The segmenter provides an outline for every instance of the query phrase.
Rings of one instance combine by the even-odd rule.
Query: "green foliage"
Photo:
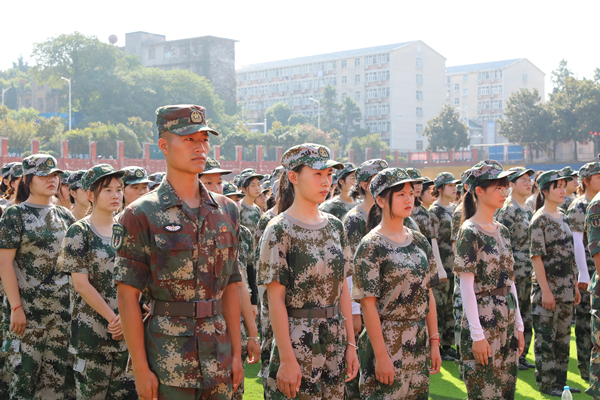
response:
[[[354,150],[354,163],[357,165],[365,161],[365,149],[370,148],[371,152],[373,158],[379,158],[382,150],[386,150],[389,155],[390,148],[388,144],[382,140],[380,134],[374,133],[369,135],[361,137],[353,137],[347,147],[347,150]]]
[[[273,122],[278,121],[283,124],[287,125],[290,117],[292,113],[290,106],[286,103],[281,102],[275,104],[266,110],[265,115],[266,120],[267,118],[267,129],[270,130],[272,126]]]
[[[311,122],[310,118],[309,118],[303,114],[291,114],[288,120],[288,125],[292,126],[296,125],[300,125],[307,124]]]
[[[327,85],[324,89],[321,101],[321,106],[323,110],[323,115],[321,119],[321,127],[325,130],[335,130],[340,132],[340,143],[342,147],[346,146],[352,137],[357,136],[363,136],[370,131],[360,128],[360,121],[362,117],[360,109],[354,100],[348,96],[343,97],[341,104],[337,102],[337,89],[331,85]]]
[[[323,114],[321,118],[321,126],[324,130],[328,130],[335,129],[339,130],[340,126],[339,121],[339,116],[341,109],[341,104],[337,102],[337,89],[331,85],[327,85],[324,89],[320,102],[320,106],[323,110]]]
[[[441,110],[438,116],[428,121],[423,133],[424,136],[428,137],[428,150],[436,150],[440,149],[444,150],[457,149],[468,146],[469,142],[466,126],[460,119],[454,108],[449,105],[444,105]]]

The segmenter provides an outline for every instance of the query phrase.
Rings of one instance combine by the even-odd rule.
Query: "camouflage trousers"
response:
[[[232,400],[232,382],[230,377],[230,379],[207,389],[187,388],[176,387],[164,385],[159,383],[158,394],[158,399],[161,400]]]
[[[241,318],[241,345],[242,343],[241,355],[242,365],[245,367],[248,356],[248,348],[247,343],[248,339],[248,335],[247,331],[244,326],[244,320],[245,319]],[[233,394],[233,400],[242,400],[244,392],[244,382],[245,376],[240,383],[237,389]]]
[[[566,384],[569,356],[571,327],[573,312],[573,303],[556,302],[555,308],[554,312],[546,309],[540,304],[533,302],[532,306],[533,324],[535,335],[534,345],[536,374],[536,382],[541,391],[548,391],[557,386],[562,387]]]
[[[441,346],[450,346],[454,344],[454,325],[453,304],[454,280],[454,274],[449,271],[447,281],[437,286],[432,289],[436,302],[436,307],[438,324],[438,328],[440,335]]]
[[[340,312],[336,317],[328,319],[322,318],[289,318],[289,324],[290,338],[294,353],[302,373],[302,379],[299,392],[295,399],[302,400],[324,399],[333,400],[343,400],[344,392],[346,332],[342,316]],[[269,364],[269,372],[268,381],[265,393],[267,399],[280,400],[287,399],[283,393],[277,389],[277,374],[280,364],[280,358],[276,341],[274,338]]]
[[[10,377],[10,383],[9,390],[11,399],[38,399],[42,398],[45,400],[64,399],[74,390],[66,385],[68,349],[70,332],[68,326],[63,326],[47,329],[39,329],[27,328],[22,338],[5,330],[2,350],[7,353],[5,368]]]
[[[259,294],[261,301],[260,315],[261,323],[260,327],[261,331],[261,367],[258,376],[263,378],[263,390],[265,394],[265,399],[268,384],[269,368],[269,361],[271,353],[271,349],[274,336],[271,324],[270,319],[266,289],[263,287],[259,287]]]
[[[600,398],[600,310],[596,310],[592,310],[591,327],[591,341],[593,346],[591,353],[589,376],[589,388],[584,392],[596,399]],[[592,298],[599,302],[600,302],[600,298],[592,294]]]
[[[461,340],[461,329],[463,314],[464,314],[463,307],[463,301],[460,292],[456,290],[456,286],[455,285],[454,301],[453,310],[454,320],[455,324],[454,329],[455,345],[460,346]],[[460,352],[458,358],[455,362],[458,367],[460,373],[461,379],[463,376],[463,370]],[[458,278],[454,281],[458,282]]]
[[[579,305],[574,306],[575,320],[575,332],[576,340],[577,360],[578,368],[580,372],[580,376],[584,379],[589,380],[590,359],[592,346],[591,335],[591,301],[590,292],[586,290],[580,290],[581,296],[581,301]]]
[[[10,374],[7,371],[5,367],[7,355],[8,354],[0,349],[0,399],[8,399],[9,397]],[[3,341],[3,329],[0,329],[0,343],[4,342]],[[3,308],[0,306],[0,321],[2,318],[3,312]],[[5,296],[0,296],[0,303],[1,305]]]
[[[517,292],[519,307],[524,327],[524,350],[521,358],[524,359],[528,353],[531,344],[533,332],[533,323],[531,311],[531,298],[532,284],[531,277],[516,278],[515,285]]]
[[[516,304],[513,294],[505,296],[485,296],[477,300],[479,319],[493,356],[488,359],[488,365],[482,365],[476,361],[472,351],[473,342],[471,337],[468,319],[464,314],[461,326],[461,342],[460,349],[462,360],[464,379],[470,400],[476,399],[501,400],[514,398],[518,369],[518,336],[516,320]]]
[[[74,355],[74,373],[77,397],[78,400],[102,400],[106,399],[123,400],[134,400],[138,398],[135,386],[135,379],[126,373],[126,368],[128,356],[128,351],[123,352],[105,353],[94,353],[78,354]]]
[[[383,384],[376,379],[375,371],[376,361],[375,356],[371,342],[365,328],[361,333],[358,344],[359,349],[360,375],[359,385],[361,398],[365,400],[394,399],[404,399],[427,400],[429,395],[429,370],[430,352],[427,327],[424,319],[419,321],[412,320],[400,321],[381,320],[381,324],[385,343],[395,370],[393,385]]]

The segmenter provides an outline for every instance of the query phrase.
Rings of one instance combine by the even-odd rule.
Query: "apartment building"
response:
[[[312,99],[319,101],[325,86],[329,84],[337,87],[338,102],[348,95],[355,100],[362,112],[361,126],[381,135],[390,145],[392,149],[409,150],[424,149],[427,145],[426,138],[421,135],[426,122],[437,115],[444,103],[445,58],[422,41],[418,40],[409,42],[358,49],[284,60],[248,65],[237,70],[237,103],[243,107],[247,119],[262,120],[265,110],[280,101],[289,104],[293,112],[312,117],[324,111]]]
[[[522,88],[530,89],[537,88],[543,101],[545,97],[544,72],[525,58],[449,67],[446,68],[446,102],[456,108],[460,112],[463,119],[468,118],[483,126],[489,121],[495,121],[501,118],[505,105],[511,94]]]

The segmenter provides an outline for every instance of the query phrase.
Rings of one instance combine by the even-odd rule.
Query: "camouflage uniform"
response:
[[[356,268],[353,289],[353,299],[358,300],[369,297],[376,297],[384,341],[395,368],[394,381],[390,387],[377,381],[375,374],[375,356],[366,328],[361,334],[359,340],[360,380],[360,392],[363,399],[397,398],[408,399],[427,399],[429,392],[429,345],[428,334],[425,318],[429,312],[430,287],[438,283],[436,265],[431,248],[425,237],[416,231],[409,230],[409,237],[404,243],[398,243],[376,232],[369,233],[362,240],[355,255],[354,264]]]
[[[431,240],[435,238],[432,233],[431,228],[431,221],[430,217],[429,212],[422,204],[412,209],[411,217],[414,221],[418,227],[419,232],[425,236],[429,243],[431,243]]]
[[[600,397],[600,289],[597,285],[598,279],[597,271],[592,276],[588,289],[591,294],[591,307],[592,311],[591,324],[591,338],[592,346],[590,362],[589,379],[590,386],[585,393],[591,396],[595,399]],[[600,252],[600,193],[593,198],[587,209],[585,223],[585,230],[588,240],[588,250],[591,257]]]
[[[137,399],[134,379],[126,374],[126,367],[128,355],[125,340],[116,341],[108,331],[108,323],[101,315],[85,302],[71,283],[71,336],[69,352],[75,355],[74,365],[77,399],[101,400],[106,398],[117,399]],[[58,270],[68,274],[74,273],[87,274],[90,283],[98,292],[113,311],[118,315],[117,291],[112,279],[114,266],[115,252],[111,245],[111,238],[100,235],[95,229],[87,217],[70,226],[66,234],[58,261]]]
[[[574,197],[566,196],[565,197],[564,202],[558,206],[565,214],[567,213],[570,206],[573,202],[575,199]]]
[[[333,215],[341,221],[343,220],[345,215],[357,205],[357,203],[351,204],[343,201],[337,196],[326,201],[319,206],[319,210]]]
[[[581,294],[581,301],[579,305],[574,306],[575,318],[575,328],[577,355],[577,362],[581,377],[586,380],[589,380],[590,359],[592,346],[591,335],[591,302],[590,291],[589,290],[580,290]],[[596,269],[593,261],[587,249],[588,243],[587,234],[585,234],[585,221],[586,211],[590,201],[584,195],[575,199],[571,204],[566,213],[568,224],[572,232],[584,232],[583,243],[586,249],[586,260],[589,276],[592,277]]]
[[[533,211],[527,206],[523,208],[519,205],[509,196],[505,202],[503,207],[499,209],[496,215],[495,219],[509,229],[511,236],[511,243],[514,260],[514,266],[515,284],[517,291],[519,307],[524,326],[524,350],[522,354],[522,360],[528,353],[532,338],[532,327],[531,300],[533,267],[529,253],[529,246],[530,242],[529,233],[529,225],[533,215]]]
[[[566,214],[569,208],[572,203],[576,198],[577,197],[572,197],[567,195],[565,198],[563,203],[559,205],[559,208]],[[565,176],[570,176],[574,178],[572,179],[577,179],[579,175],[579,172],[573,170],[570,166],[566,166],[560,170]],[[597,164],[595,163],[588,163],[588,165],[591,164]],[[582,298],[582,304],[583,302],[583,296]],[[584,180],[583,176],[581,179]],[[586,176],[590,176],[592,175],[588,175]],[[585,168],[585,165],[584,167],[581,168]]]
[[[573,236],[564,216],[554,218],[540,209],[533,216],[529,229],[531,239],[530,250],[530,256],[542,256],[547,282],[556,302],[555,312],[545,309],[542,304],[542,292],[534,274],[534,281],[532,291],[532,310],[535,339],[534,345],[536,372],[536,382],[542,392],[546,392],[556,387],[563,387],[566,383],[570,341],[570,331],[573,313],[573,303],[575,299],[575,286],[578,271],[575,263],[573,245]]]
[[[8,297],[4,297],[3,312],[3,327],[4,333],[2,351],[8,353],[6,365],[7,372],[11,375],[10,398],[29,399],[42,397],[46,399],[57,399],[62,398],[73,389],[66,384],[67,375],[68,341],[70,316],[69,311],[69,292],[67,276],[57,273],[56,264],[62,240],[68,227],[76,221],[67,209],[59,206],[43,206],[24,202],[6,209],[0,222],[0,248],[9,249],[17,249],[14,261],[22,307],[28,322],[23,337],[10,333],[10,322],[11,312]],[[30,156],[23,160],[22,165],[24,175],[46,176],[60,170],[56,168],[56,158],[39,154]]]
[[[240,204],[240,224],[247,227],[250,231],[253,236],[261,216],[261,212],[259,207],[255,203],[251,206],[246,205],[242,200],[239,204]]]
[[[460,291],[460,284],[459,280],[455,278],[454,281],[453,306],[454,326],[454,332],[455,342],[458,347],[460,344],[460,338],[463,313],[463,303]],[[454,244],[458,237],[458,232],[461,226],[463,206],[462,201],[456,207],[452,216],[451,225],[451,240]]]

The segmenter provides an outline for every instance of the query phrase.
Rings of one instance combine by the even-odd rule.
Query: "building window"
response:
[[[361,81],[360,78],[362,76],[358,75],[355,75],[355,82],[357,83]]]
[[[423,58],[417,57],[416,60],[416,67],[418,68],[422,68],[423,66]]]
[[[167,58],[171,58],[173,55],[171,46],[166,46],[164,49],[164,57]]]
[[[466,82],[468,81],[468,75],[464,74],[466,75],[463,75],[463,81]]]
[[[463,89],[463,96],[468,96],[469,92],[469,90],[467,89]]]
[[[355,64],[353,65],[357,66],[360,66],[361,61],[360,58],[356,58],[358,59],[355,59]]]
[[[360,91],[356,91],[358,92],[355,92],[355,98],[356,100],[360,100],[361,96],[361,92]]]
[[[344,99],[347,95],[347,93],[343,92],[341,94],[341,98]]]
[[[421,107],[417,107],[416,110],[416,116],[419,117],[423,117],[423,108]]]
[[[419,150],[423,150],[423,141],[421,140],[417,140],[416,143],[416,149]]]
[[[454,84],[454,90],[459,90],[460,89],[460,85],[458,84]]]
[[[469,108],[469,104],[467,103],[463,103],[462,107],[464,110],[468,110]]]
[[[417,134],[421,134],[423,131],[423,125],[421,124],[416,124],[416,132]]]
[[[416,91],[416,99],[422,101],[423,99],[423,92],[421,91]]]
[[[148,50],[148,59],[155,59],[156,51],[156,49],[154,48]]]
[[[416,74],[416,83],[420,85],[423,84],[423,75],[421,74]]]
[[[44,105],[44,99],[42,98],[38,98],[38,109],[39,111],[43,111]]]
[[[347,66],[347,60],[343,60],[341,64],[342,69],[343,68],[346,68]]]
[[[342,85],[343,84],[347,83],[347,78],[346,76],[342,76],[341,81]]]
[[[528,74],[523,74],[522,77],[523,82],[527,82],[528,80]]]
[[[454,105],[458,105],[460,104],[459,99],[460,98],[454,98]]]
[[[449,75],[447,78],[446,76],[446,81],[448,85],[451,83],[451,78]]]

